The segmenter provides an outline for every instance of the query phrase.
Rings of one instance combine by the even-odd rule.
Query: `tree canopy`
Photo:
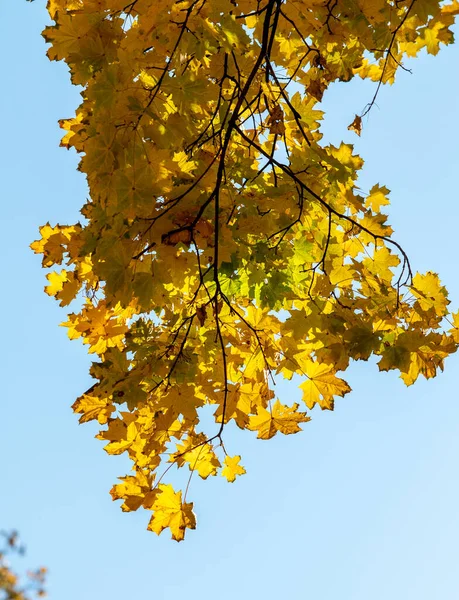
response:
[[[333,409],[334,400],[351,391],[340,375],[354,361],[377,356],[380,371],[397,370],[408,386],[420,376],[432,378],[459,344],[459,314],[449,314],[447,292],[436,273],[417,273],[387,220],[388,188],[376,184],[365,194],[356,184],[363,162],[350,144],[322,144],[320,101],[331,83],[361,77],[374,81],[374,95],[362,113],[356,115],[349,128],[360,136],[363,117],[373,108],[381,85],[393,82],[405,59],[425,50],[433,55],[454,39],[450,28],[459,12],[458,0],[448,4],[432,0],[162,0],[161,4],[140,0],[49,0],[48,9],[54,24],[44,30],[49,59],[67,62],[73,84],[82,86],[82,101],[74,116],[59,122],[66,133],[61,144],[82,154],[79,170],[86,175],[90,196],[82,208],[82,222],[68,225],[44,225],[32,249],[43,256],[43,267],[51,269],[45,291],[65,306],[75,307],[65,323],[70,339],[80,338],[95,357],[90,373],[96,381],[72,406],[82,423],[96,419],[102,427],[98,435],[109,454],[128,453],[134,469],[110,490],[126,512],[144,508],[153,512],[147,528],[158,533],[169,527],[174,539],[183,540],[186,529],[196,527],[192,503],[186,501],[189,481],[194,472],[203,478],[220,474],[232,482],[245,472],[240,455],[226,452],[226,434],[232,424],[255,433],[260,440],[298,432],[310,418],[304,408]],[[286,404],[273,393],[275,377],[291,378],[298,374],[305,407]],[[187,467],[183,493],[166,481],[171,467]]]

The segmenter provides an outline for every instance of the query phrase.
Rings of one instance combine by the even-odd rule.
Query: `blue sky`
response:
[[[2,426],[0,438],[0,528],[18,528],[28,547],[27,565],[48,565],[50,599],[83,600],[186,597],[191,600],[215,596],[220,600],[241,599],[384,600],[457,600],[459,594],[458,548],[459,544],[459,486],[457,472],[459,452],[459,355],[448,359],[444,375],[408,388],[393,374],[379,374],[374,362],[357,364],[347,375],[354,392],[337,402],[335,413],[314,411],[302,434],[259,442],[248,432],[224,441],[230,454],[241,454],[248,474],[232,485],[215,479],[202,482],[194,477],[188,498],[194,501],[199,524],[182,545],[146,531],[148,513],[123,514],[107,493],[117,476],[125,474],[130,466],[123,457],[107,457],[92,425],[79,426],[69,406],[90,384],[86,351],[78,342],[70,342],[60,324],[66,313],[43,292],[44,278],[39,259],[27,248],[41,223],[74,222],[87,193],[83,177],[76,172],[77,156],[58,147],[61,134],[56,120],[71,116],[78,102],[78,91],[70,85],[64,64],[48,62],[40,32],[47,21],[43,1],[1,3],[3,30],[0,39],[2,140],[0,158],[2,276]],[[457,185],[459,122],[459,47],[449,47],[436,57],[424,56],[411,63],[413,74],[401,73],[394,87],[382,89],[376,106],[365,120],[361,140],[345,129],[372,97],[374,85],[360,82],[336,85],[326,98],[327,123],[324,129],[328,140],[352,142],[366,161],[361,186],[365,189],[378,182],[392,189],[390,220],[417,270],[439,272],[455,307],[459,307],[456,228],[459,217]],[[287,402],[300,398],[295,385],[279,384],[277,394]]]

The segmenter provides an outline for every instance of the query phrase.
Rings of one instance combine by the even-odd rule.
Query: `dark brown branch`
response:
[[[393,245],[398,249],[402,256],[408,272],[407,282],[412,278],[412,272],[408,256],[399,243],[387,236],[379,234],[376,234],[363,225],[359,223],[354,219],[348,215],[341,213],[329,205],[322,197],[317,194],[299,178],[295,172],[291,170],[288,166],[281,163],[274,158],[271,158],[269,154],[260,146],[252,140],[238,127],[236,128],[239,134],[259,152],[274,163],[328,211],[338,218],[346,221],[350,223],[360,230],[365,232],[375,240],[381,240]]]
[[[383,81],[387,66],[390,58],[394,58],[392,52],[392,48],[395,42],[396,37],[398,32],[403,25],[407,19],[413,7],[416,0],[412,0],[403,18],[392,34],[390,42],[386,52],[387,52],[382,71],[377,86],[375,93],[371,101],[366,107],[360,116],[362,117],[366,116],[374,105]]]

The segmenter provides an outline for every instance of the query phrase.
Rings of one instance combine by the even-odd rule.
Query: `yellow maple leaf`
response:
[[[423,312],[433,308],[437,315],[442,316],[446,314],[449,301],[447,297],[445,288],[441,286],[439,276],[435,273],[429,271],[424,275],[417,273],[413,278],[413,286],[410,288],[412,293],[417,299],[417,303]]]
[[[76,339],[83,336],[83,342],[90,345],[89,353],[103,354],[108,348],[113,347],[123,348],[123,342],[124,336],[127,330],[126,321],[132,314],[132,308],[124,308],[118,303],[115,307],[111,308],[107,307],[106,303],[102,301],[95,306],[88,300],[85,306],[79,314],[69,314],[69,320],[60,325],[68,328],[68,335],[70,339]]]
[[[215,475],[220,464],[211,445],[205,442],[206,438],[203,434],[199,436],[191,436],[182,444],[177,444],[177,451],[171,456],[170,461],[175,462],[181,467],[185,462],[189,464],[189,469],[192,471],[196,470],[204,480],[210,475]]]
[[[177,163],[179,168],[182,173],[186,174],[191,175],[193,171],[197,168],[197,162],[190,160],[188,155],[183,151],[179,152],[175,152],[173,157],[173,161]]]
[[[67,247],[74,234],[81,230],[81,226],[77,225],[71,226],[65,226],[57,225],[53,227],[48,223],[38,229],[42,238],[31,243],[30,248],[37,254],[43,254],[42,267],[50,267],[55,264],[61,264]]]
[[[386,0],[358,0],[358,4],[362,11],[365,16],[371,24],[384,22],[386,18],[384,12],[385,8],[387,11],[387,4]]]
[[[60,273],[54,272],[48,273],[46,277],[50,284],[44,288],[46,293],[51,296],[55,296],[58,292],[62,291],[64,283],[68,280],[67,271],[64,269],[59,272]]]
[[[394,254],[390,252],[388,248],[384,246],[384,247],[375,249],[372,258],[365,258],[362,263],[367,267],[370,272],[389,282],[392,280],[393,274],[391,268],[398,266],[400,263],[400,259]]]
[[[62,284],[62,289],[56,293],[56,299],[60,300],[60,306],[67,306],[71,301],[75,299],[81,287],[81,282],[76,275],[74,271],[70,271],[66,273],[67,278]]]
[[[165,528],[170,528],[173,540],[183,541],[186,529],[195,529],[196,525],[195,515],[192,510],[194,503],[182,503],[182,495],[181,491],[175,493],[172,486],[168,484],[159,484],[156,498],[151,507],[153,514],[148,525],[147,529],[153,531],[159,535]]]
[[[453,324],[452,322],[453,327],[449,330],[449,332],[453,337],[454,341],[459,344],[459,312],[457,312],[452,314]]]
[[[92,420],[97,419],[100,424],[106,424],[110,415],[116,410],[108,398],[101,398],[87,394],[85,394],[77,399],[72,406],[73,411],[82,415],[79,420],[80,423],[84,423]]]
[[[257,414],[250,417],[248,428],[249,430],[258,432],[257,438],[266,440],[271,438],[279,431],[286,435],[296,433],[301,431],[299,423],[307,422],[311,419],[305,415],[307,414],[297,411],[299,405],[295,403],[291,407],[282,405],[278,399],[269,411],[261,406],[257,408]]]
[[[341,259],[339,259],[337,266],[332,269],[329,274],[329,278],[331,283],[336,286],[342,288],[351,286],[354,280],[354,276],[355,270],[351,266],[347,265],[341,264]]]
[[[365,200],[365,206],[369,207],[374,212],[380,212],[381,206],[385,206],[391,204],[387,196],[391,192],[388,188],[384,186],[374,185],[370,190],[369,194]]]
[[[459,13],[459,0],[452,0],[454,1],[449,4],[443,5],[441,10],[442,14],[451,15],[458,15]]]
[[[76,10],[81,7],[81,0],[48,0],[47,9],[49,13],[51,18],[54,19],[58,11],[67,11]]]
[[[333,366],[328,364],[311,361],[307,361],[303,368],[308,379],[301,383],[299,387],[303,390],[303,400],[309,408],[313,408],[317,402],[323,409],[333,410],[334,396],[343,396],[352,390],[345,380],[336,377]]]
[[[75,129],[78,127],[82,127],[81,123],[85,115],[81,112],[77,112],[76,117],[71,119],[63,119],[59,121],[60,127],[68,132],[64,135],[61,141],[60,145],[69,149],[71,145],[70,142],[71,138],[76,135]]]
[[[421,346],[417,351],[411,353],[411,363],[407,373],[402,372],[401,377],[406,385],[412,385],[421,374],[427,379],[429,379],[436,376],[438,368],[443,372],[443,359],[450,353],[446,348],[444,352],[440,349],[432,349],[427,346]]]
[[[123,483],[115,484],[110,491],[113,500],[117,500],[121,499],[124,501],[120,508],[125,512],[135,511],[142,505],[146,508],[150,508],[157,494],[152,489],[152,485],[154,478],[147,470],[140,469],[136,469],[135,475],[131,475],[119,478]]]
[[[123,453],[129,449],[134,443],[137,437],[138,433],[138,427],[135,422],[131,422],[125,429],[125,436],[121,439],[117,441],[113,441],[106,445],[103,449],[110,455],[119,455]]]
[[[234,482],[237,476],[244,475],[246,471],[239,463],[241,457],[239,456],[229,457],[231,456],[225,456],[225,466],[222,470],[221,474],[230,482]]]

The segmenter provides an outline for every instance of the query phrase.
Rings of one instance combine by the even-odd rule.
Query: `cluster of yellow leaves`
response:
[[[228,456],[222,439],[233,425],[256,433],[260,440],[297,432],[310,419],[297,403],[284,406],[271,389],[274,376],[300,376],[304,405],[328,409],[351,389],[339,375],[352,361],[378,357],[380,370],[398,370],[408,385],[420,375],[432,378],[459,343],[457,314],[449,332],[442,329],[449,312],[447,294],[435,273],[413,275],[407,255],[395,240],[382,208],[389,204],[387,188],[376,184],[364,198],[355,183],[363,163],[350,144],[321,146],[319,102],[332,81],[348,81],[357,75],[381,84],[392,81],[404,58],[425,49],[432,54],[453,40],[451,28],[459,4],[426,0],[162,0],[161,6],[146,0],[48,0],[48,10],[55,23],[44,31],[50,59],[68,63],[73,83],[83,86],[82,101],[74,116],[59,122],[66,133],[61,144],[82,154],[79,170],[86,175],[91,196],[82,209],[83,223],[69,226],[43,226],[32,250],[43,255],[43,267],[65,266],[48,272],[45,291],[65,306],[77,298],[76,309],[64,324],[71,339],[80,338],[99,359],[90,368],[96,383],[72,405],[81,422],[96,420],[103,427],[98,435],[109,454],[128,453],[134,471],[111,489],[126,512],[142,507],[152,512],[149,528],[157,533],[168,527],[177,541],[196,525],[191,503],[163,479],[171,467],[183,467],[205,479],[220,474],[231,482],[244,473],[239,456]],[[361,114],[348,127],[358,135],[362,132]],[[213,427],[204,426],[201,417],[213,410]]]

